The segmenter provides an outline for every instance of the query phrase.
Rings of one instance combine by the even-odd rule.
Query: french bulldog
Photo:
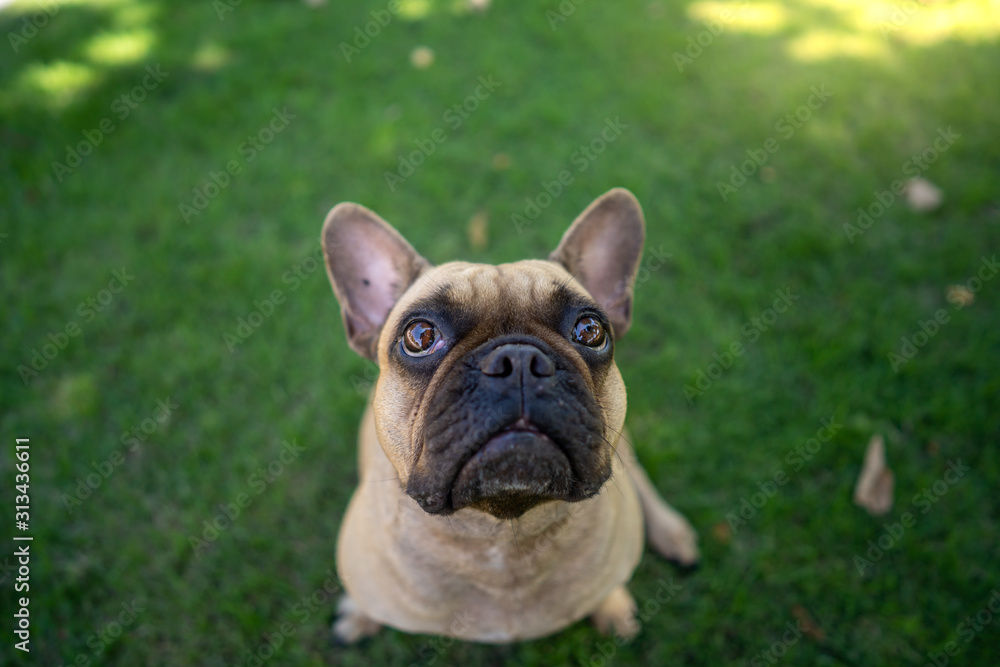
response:
[[[360,204],[342,203],[331,209],[321,232],[326,263],[351,349],[378,364],[379,375],[359,429],[359,480],[338,533],[337,568],[345,590],[333,629],[335,640],[348,644],[375,633],[383,624],[410,633],[444,635],[477,642],[504,643],[547,636],[589,615],[601,631],[631,638],[638,630],[635,602],[625,587],[642,554],[644,533],[657,553],[686,565],[698,561],[697,536],[685,518],[663,501],[635,457],[625,430],[626,392],[613,352],[631,323],[633,288],[644,239],[643,213],[632,193],[615,188],[597,199],[574,221],[548,259],[494,265],[452,262],[433,267],[390,225]]]

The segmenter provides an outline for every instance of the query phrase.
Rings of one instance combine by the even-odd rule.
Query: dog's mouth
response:
[[[591,387],[573,365],[564,362],[551,346],[533,337],[510,336],[491,339],[462,358],[428,400],[424,419],[418,432],[417,455],[404,490],[429,514],[449,514],[467,507],[481,510],[501,519],[517,518],[540,503],[555,501],[576,502],[596,495],[611,473],[611,449],[604,434],[605,425]]]
[[[517,432],[532,433],[542,437],[549,438],[532,422],[523,416],[501,429],[495,438],[506,433]]]
[[[573,474],[569,459],[556,443],[536,426],[522,417],[493,436],[462,466],[452,485],[451,496],[453,509],[473,507],[487,512],[500,519],[517,518],[532,507],[548,500],[565,499],[571,494]]]

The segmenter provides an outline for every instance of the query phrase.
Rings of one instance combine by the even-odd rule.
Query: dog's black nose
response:
[[[549,357],[538,348],[532,345],[517,343],[511,343],[498,346],[481,360],[480,369],[485,375],[504,378],[506,377],[521,378],[525,381],[553,376],[555,372],[555,364]]]

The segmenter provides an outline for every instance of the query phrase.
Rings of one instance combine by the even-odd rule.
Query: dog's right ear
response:
[[[327,216],[322,233],[323,248],[327,270],[334,292],[341,306],[344,325],[350,346],[361,355],[372,360],[376,359],[379,334],[393,305],[420,274],[431,266],[396,230],[375,213],[357,204],[345,202],[334,207]]]

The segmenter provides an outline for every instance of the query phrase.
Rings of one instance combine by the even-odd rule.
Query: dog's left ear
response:
[[[623,336],[630,326],[634,283],[640,260],[644,237],[644,222],[641,207],[632,193],[622,188],[615,188],[596,199],[571,225],[548,259],[559,263],[585,287],[609,316],[616,338]]]
[[[361,355],[373,360],[377,359],[377,345],[380,332],[392,307],[417,277],[431,265],[390,225],[369,209],[355,203],[341,203],[331,210],[325,222],[322,233],[323,248],[328,274],[335,294],[341,305],[344,324],[350,346]]]

